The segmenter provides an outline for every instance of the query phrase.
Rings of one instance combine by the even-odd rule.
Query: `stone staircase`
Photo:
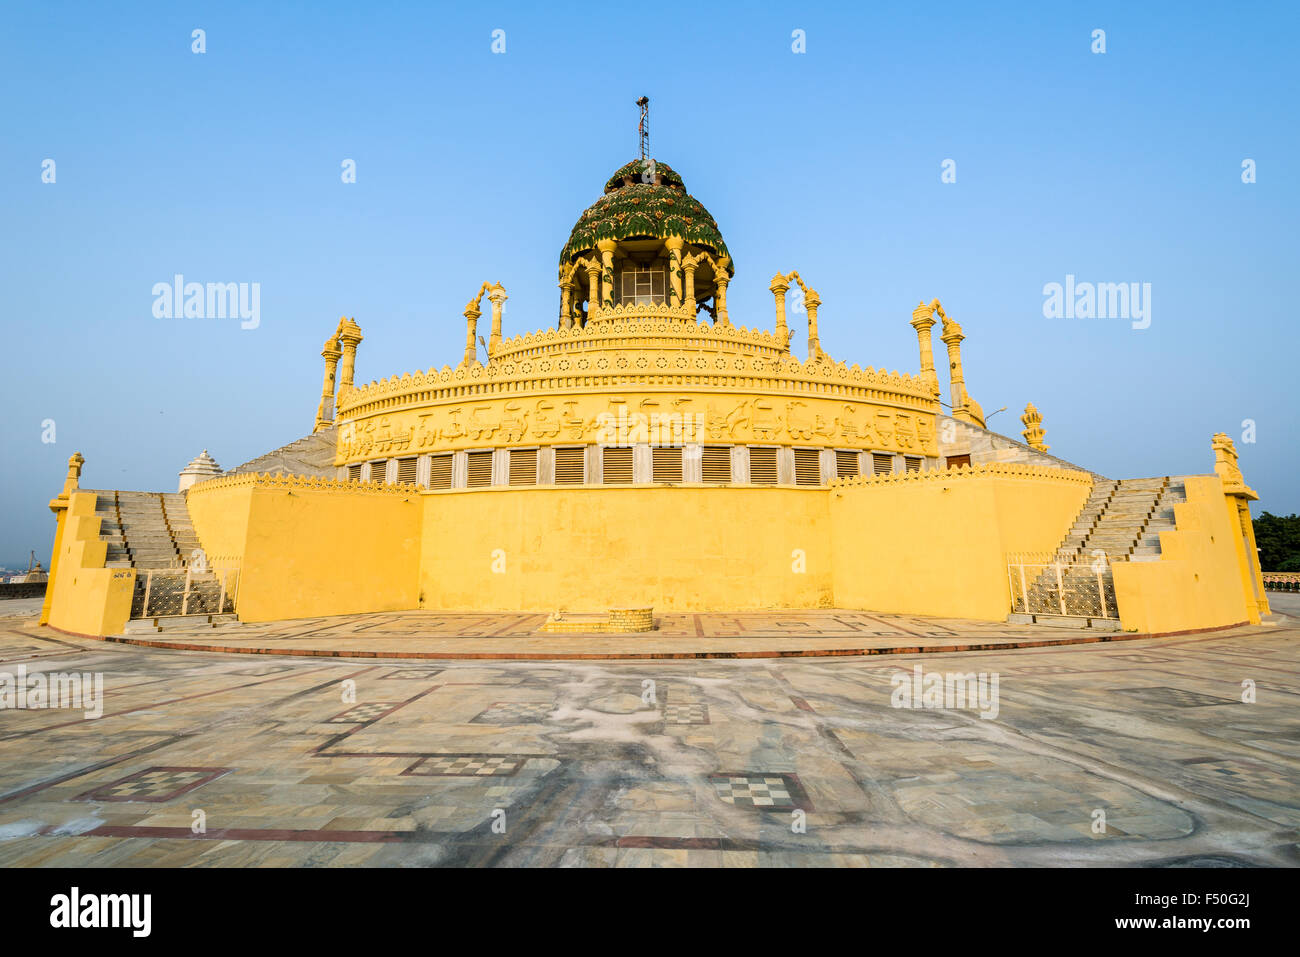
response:
[[[1033,566],[1033,577],[1020,587],[1014,577],[1011,583],[1014,611],[1008,620],[1066,624],[1076,627],[1116,627],[1118,616],[1111,565],[1116,562],[1160,560],[1159,532],[1175,530],[1174,505],[1186,501],[1183,477],[1160,477],[1114,481],[1099,478],[1070,530],[1047,563]]]
[[[133,568],[137,571],[131,614],[133,621],[127,631],[159,630],[159,618],[185,615],[188,622],[205,615],[213,625],[232,619],[230,595],[223,602],[222,579],[210,571],[199,572],[190,568],[193,552],[201,546],[189,516],[184,494],[105,490],[96,490],[96,514],[101,517],[100,538],[107,542],[106,567]]]
[[[1181,477],[1165,477],[1115,481],[1099,480],[1056,553],[1055,560],[1064,563],[1092,563],[1098,550],[1103,552],[1107,561],[1155,561],[1160,559],[1159,532],[1175,530],[1173,505],[1186,501],[1185,490]]]
[[[108,543],[107,566],[143,569],[182,569],[189,563],[192,552],[200,546],[187,510],[183,494],[127,491],[96,491],[96,514],[101,517],[101,538]]]

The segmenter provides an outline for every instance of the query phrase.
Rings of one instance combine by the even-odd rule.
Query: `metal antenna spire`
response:
[[[648,108],[649,100],[647,96],[642,96],[635,102],[640,108],[640,119],[638,127],[641,159],[643,163],[649,158],[648,147]]]

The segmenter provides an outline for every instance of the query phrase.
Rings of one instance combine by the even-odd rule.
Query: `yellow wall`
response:
[[[1001,621],[1008,611],[1007,553],[1053,551],[1092,489],[1088,473],[1000,463],[969,469],[845,480],[827,488],[716,486],[527,487],[444,491],[288,477],[233,475],[194,486],[187,499],[199,540],[215,564],[239,564],[238,614],[244,622],[409,609],[594,612],[620,606],[712,611],[825,607]],[[1259,621],[1236,506],[1216,475],[1186,478],[1187,502],[1175,506],[1177,530],[1161,534],[1162,560],[1112,565],[1121,620],[1126,630],[1159,633]],[[63,521],[51,590],[50,624],[65,631],[95,635],[121,633],[129,615],[135,570],[104,568],[106,544],[100,540],[94,493],[72,492]]]
[[[422,608],[594,612],[617,606],[652,606],[657,610],[727,610],[824,607],[832,604],[828,502],[826,490],[767,487],[620,487],[484,489],[424,493],[425,520],[420,565]],[[803,572],[799,571],[797,550],[803,550]]]
[[[1246,600],[1241,534],[1218,476],[1189,476],[1185,481],[1187,502],[1174,505],[1177,530],[1161,533],[1161,560],[1154,562],[1117,563],[1112,565],[1116,595],[1122,625],[1126,630],[1154,634],[1259,622],[1258,609]]]
[[[1005,621],[1010,607],[1006,566],[1008,552],[1054,551],[1086,500],[1092,485],[1089,473],[1018,465],[992,465],[847,481],[832,488],[830,502],[835,599],[838,607],[871,609],[884,612]]]
[[[347,483],[221,479],[194,487],[188,499],[195,528],[209,555],[236,558],[241,566],[239,615],[245,621],[403,609],[599,612],[618,606],[652,606],[658,610],[737,610],[838,607],[1001,620],[1008,614],[1005,552],[1054,549],[1086,498],[1092,481],[1086,473],[999,464],[972,470],[871,479],[830,489],[740,486],[531,487],[394,493],[391,487]]]
[[[421,520],[420,495],[409,487],[289,479],[242,479],[236,482],[220,479],[194,487],[188,497],[192,519],[201,544],[213,559],[238,561],[241,570],[237,608],[241,621],[256,621],[412,609],[417,607],[417,581]]]
[[[105,568],[106,543],[99,538],[101,518],[95,514],[96,496],[94,492],[71,492],[59,544],[60,551],[54,563],[55,573],[48,586],[52,592],[48,624],[61,630],[78,634],[99,636],[122,633],[129,616],[136,574],[131,568]]]
[[[215,563],[242,563],[246,547],[249,524],[249,515],[255,485],[250,481],[232,484],[227,480],[217,480],[192,486],[186,496],[186,504],[193,525],[209,560]]]

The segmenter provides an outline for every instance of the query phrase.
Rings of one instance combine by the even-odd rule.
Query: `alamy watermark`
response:
[[[891,706],[895,708],[947,710],[967,709],[978,710],[982,719],[995,720],[999,712],[999,673],[958,673],[924,672],[920,665],[916,665],[910,674],[901,670],[892,676]]]
[[[151,290],[154,300],[152,311],[156,318],[181,318],[192,319],[215,318],[239,318],[241,329],[256,329],[260,324],[260,282],[205,283],[186,282],[182,274],[175,274],[171,283],[163,282],[155,283]]]
[[[97,673],[27,672],[26,666],[19,664],[16,673],[0,672],[0,710],[81,709],[86,719],[97,719],[103,715],[103,673]]]
[[[74,885],[68,894],[56,894],[51,899],[50,927],[61,929],[92,928],[129,928],[135,938],[149,937],[151,930],[151,894],[105,894],[83,893]]]
[[[647,443],[653,446],[676,446],[701,440],[705,434],[706,418],[700,413],[654,412],[646,413],[634,411],[630,412],[621,406],[617,413],[602,412],[595,418],[598,429],[597,443],[603,446],[621,447],[641,443]]]
[[[1151,323],[1151,283],[1076,282],[1074,274],[1067,274],[1064,284],[1055,282],[1045,284],[1042,291],[1044,296],[1043,313],[1045,318],[1085,319],[1090,318],[1131,320],[1133,329],[1147,329]]]

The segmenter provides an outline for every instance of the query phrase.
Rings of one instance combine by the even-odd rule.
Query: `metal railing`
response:
[[[1013,556],[1008,562],[1008,581],[1012,612],[1024,614],[1119,620],[1119,616],[1110,564],[1101,559],[1088,563],[1072,563],[1040,559],[1035,561]]]
[[[154,569],[142,570],[138,573],[130,618],[141,619],[198,615],[235,614],[238,594],[239,572],[238,568],[213,568],[200,572],[191,567],[183,569]]]

